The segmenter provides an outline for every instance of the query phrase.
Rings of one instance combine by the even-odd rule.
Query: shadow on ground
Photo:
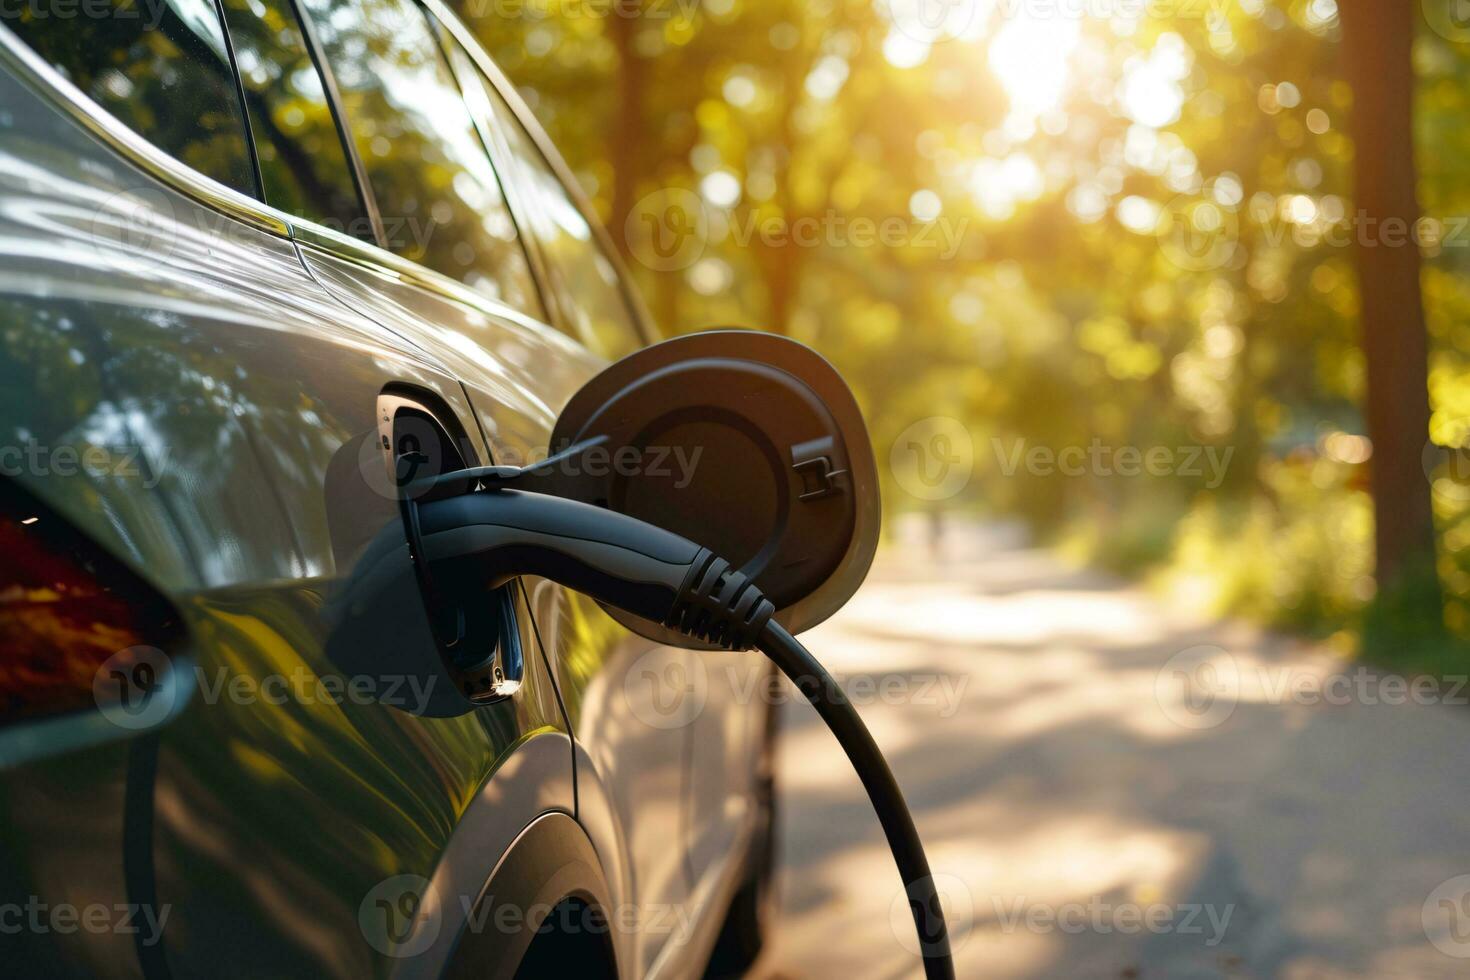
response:
[[[1430,893],[1447,880],[1470,872],[1470,785],[1460,758],[1470,730],[1466,706],[1421,701],[1470,700],[1470,690],[1404,695],[1319,648],[1179,608],[1104,576],[1073,570],[991,528],[955,528],[936,555],[916,527],[906,527],[848,608],[805,638],[856,700],[905,789],[946,899],[961,977],[1375,977],[1452,977],[1469,971],[1470,943],[1470,902],[1438,904]],[[780,758],[782,920],[756,978],[887,978],[921,976],[895,871],[864,795],[834,741],[805,704],[786,704]]]

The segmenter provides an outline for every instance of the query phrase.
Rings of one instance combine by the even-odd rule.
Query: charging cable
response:
[[[472,582],[492,589],[524,574],[542,577],[708,644],[730,650],[760,649],[792,681],[835,735],[857,773],[878,816],[904,884],[928,980],[952,980],[955,976],[943,913],[923,847],[898,784],[859,714],[824,667],[774,617],[776,609],[750,579],[706,548],[648,523],[601,508],[548,494],[493,487],[430,502],[405,501],[411,547],[423,580]]]

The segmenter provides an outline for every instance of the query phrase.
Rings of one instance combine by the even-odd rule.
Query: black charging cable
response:
[[[497,587],[523,575],[540,576],[711,645],[732,650],[759,649],[791,679],[834,734],[855,769],[878,816],[905,887],[928,980],[953,980],[955,975],[942,908],[920,838],[896,780],[859,714],[824,667],[774,618],[775,608],[750,579],[709,550],[680,536],[628,516],[553,495],[495,487],[431,502],[406,501],[413,558],[427,579]]]
[[[758,647],[796,686],[817,711],[837,739],[859,777],[877,815],[902,878],[929,980],[953,980],[955,975],[944,916],[922,844],[902,793],[885,759],[863,721],[835,681],[809,651],[777,622],[769,621],[758,640]]]

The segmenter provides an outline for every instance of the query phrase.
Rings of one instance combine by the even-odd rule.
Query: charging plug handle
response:
[[[708,549],[653,525],[592,505],[540,493],[491,489],[412,506],[416,512],[408,526],[416,531],[415,557],[432,570],[434,580],[464,579],[467,574],[485,587],[496,587],[522,574],[548,578],[602,602],[672,628],[687,636],[726,649],[750,649],[776,610],[751,580]],[[464,567],[462,574],[445,574],[451,566]]]

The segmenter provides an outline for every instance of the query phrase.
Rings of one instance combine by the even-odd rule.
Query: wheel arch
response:
[[[618,905],[609,886],[593,843],[579,822],[562,812],[545,813],[526,827],[504,853],[477,898],[461,930],[443,974],[446,980],[465,978],[513,978],[537,938],[544,938],[554,929],[559,936],[575,936],[580,943],[596,944],[606,956],[607,976],[619,976],[631,961],[625,949],[631,937],[619,926]],[[559,909],[571,899],[583,910],[575,921],[568,922]]]

